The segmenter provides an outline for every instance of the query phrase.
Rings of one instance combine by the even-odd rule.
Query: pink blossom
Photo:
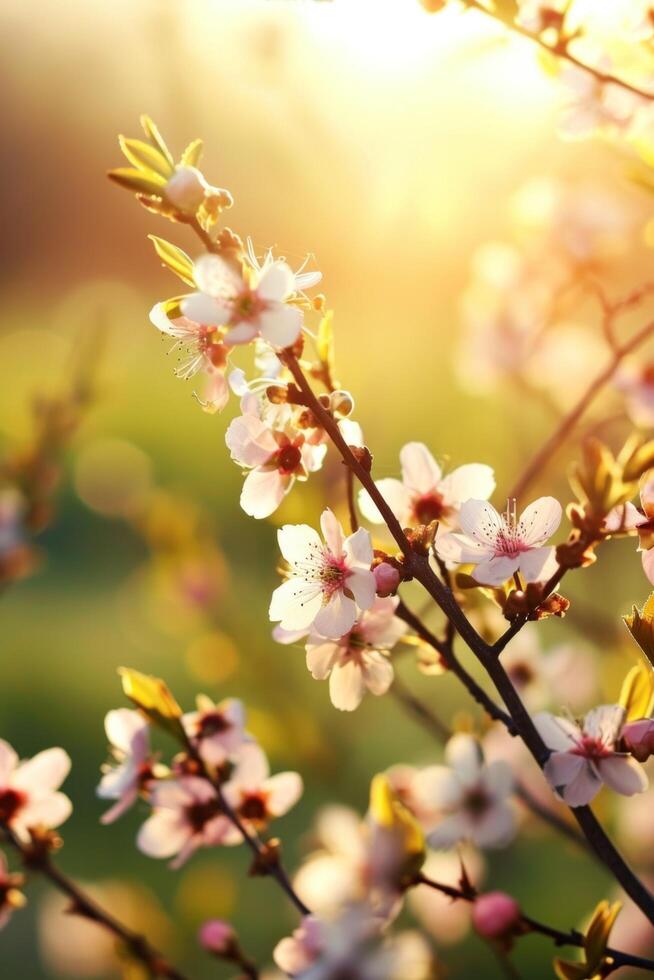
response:
[[[358,610],[370,609],[375,599],[375,580],[370,568],[373,558],[372,546],[369,532],[362,528],[346,538],[340,525],[331,511],[327,509],[322,514],[321,527],[325,540],[324,544],[316,531],[307,525],[285,525],[278,531],[278,539],[282,555],[290,566],[289,578],[274,591],[269,611],[271,621],[279,621],[283,629],[289,631],[303,630],[312,627],[322,636],[336,640],[350,631],[356,621]]]
[[[640,762],[645,762],[654,752],[654,719],[648,718],[627,722],[622,729],[622,736],[625,748]]]
[[[470,464],[458,467],[444,477],[440,467],[427,447],[423,443],[413,442],[405,445],[400,452],[402,480],[388,479],[377,481],[376,485],[403,526],[425,524],[438,520],[441,526],[451,528],[458,525],[458,514],[462,504],[470,498],[485,499],[491,495],[495,487],[494,475],[490,467],[480,464]],[[373,523],[383,523],[382,517],[366,490],[360,490],[359,505],[364,516]]]
[[[555,572],[557,565],[553,547],[543,547],[545,543],[557,529],[561,521],[562,509],[558,501],[551,497],[542,497],[528,506],[518,518],[508,506],[505,514],[500,515],[489,502],[481,500],[469,500],[462,506],[459,519],[463,533],[450,533],[436,536],[436,551],[442,559],[460,564],[471,563],[477,566],[472,575],[479,583],[491,586],[501,585],[517,572],[521,573],[526,582],[545,581]]]
[[[654,585],[654,470],[649,470],[642,477],[640,483],[640,498],[642,513],[630,502],[614,507],[605,518],[603,529],[608,533],[626,533],[635,531],[639,537],[639,548],[643,569],[649,581]]]
[[[274,347],[283,348],[290,346],[299,338],[304,317],[300,308],[290,303],[302,289],[315,284],[320,278],[319,273],[295,274],[284,261],[275,260],[269,252],[263,263],[254,265],[251,257],[250,265],[239,275],[231,265],[218,255],[206,254],[195,262],[193,275],[199,291],[182,299],[181,308],[185,317],[207,328],[226,328],[225,342],[232,345],[246,343],[260,336]]]
[[[149,724],[138,711],[125,708],[109,711],[105,718],[105,729],[112,754],[117,763],[115,767],[107,767],[97,790],[97,795],[103,799],[113,799],[117,801],[101,818],[102,823],[107,824],[114,821],[133,805],[142,789],[153,779],[152,760],[150,751]]]
[[[440,820],[427,836],[428,843],[435,848],[450,848],[460,841],[470,841],[483,848],[505,847],[514,836],[516,828],[515,814],[508,801],[513,787],[513,776],[510,768],[503,760],[485,764],[480,744],[473,736],[461,733],[453,736],[448,742],[445,751],[446,765],[431,766],[422,770],[416,782],[415,791],[421,805],[440,812]]]
[[[303,789],[302,779],[298,773],[289,771],[283,772],[270,776],[269,764],[265,754],[258,744],[252,742],[243,744],[231,759],[234,766],[228,781],[224,786],[224,794],[227,801],[242,819],[257,829],[263,828],[270,820],[282,816],[292,808],[301,796]]]
[[[196,697],[197,710],[183,715],[182,722],[186,733],[197,747],[200,754],[206,763],[212,766],[221,766],[228,756],[236,752],[247,738],[244,730],[245,720],[245,711],[243,703],[236,699],[228,699],[216,704],[204,694]]]
[[[178,869],[198,848],[240,842],[241,836],[223,813],[218,797],[213,786],[205,779],[193,776],[183,776],[178,779],[158,782],[151,788],[150,795],[152,814],[141,827],[137,839],[138,848],[150,857],[165,858],[176,856],[171,866]]]
[[[400,599],[394,598],[376,598],[372,606],[362,613],[349,632],[336,640],[330,640],[313,633],[309,636],[307,644],[307,666],[314,678],[320,680],[329,678],[330,696],[333,705],[340,710],[349,711],[356,709],[361,702],[366,690],[375,695],[385,694],[393,681],[393,667],[387,655],[406,632],[406,625],[394,615]]]
[[[472,913],[472,922],[477,932],[485,938],[496,940],[509,939],[520,923],[521,917],[521,912],[519,904],[512,896],[500,891],[494,891],[479,896],[474,903]]]
[[[199,931],[198,936],[199,941],[203,948],[214,955],[223,956],[233,948],[236,940],[236,934],[231,924],[219,919],[214,919],[204,922]]]
[[[241,401],[242,415],[234,419],[228,428],[225,439],[233,460],[248,469],[240,500],[241,506],[247,514],[256,518],[265,518],[274,512],[291,489],[296,479],[306,480],[309,474],[320,469],[327,450],[326,444],[316,444],[307,438],[307,433],[295,427],[292,409],[287,405],[264,407],[263,400],[249,393]]]
[[[306,971],[315,963],[322,951],[324,940],[324,926],[320,920],[311,914],[303,918],[299,927],[295,929],[291,937],[284,938],[276,945],[273,951],[273,959],[277,966],[291,977],[302,975]]]
[[[20,839],[30,841],[30,830],[41,828],[51,829],[60,826],[72,812],[72,805],[68,797],[57,790],[70,771],[70,758],[62,748],[52,748],[39,753],[31,759],[20,762],[13,748],[4,740],[0,740],[0,824],[7,825]]]
[[[648,778],[637,760],[617,749],[625,719],[624,709],[618,705],[602,705],[589,712],[581,725],[545,712],[535,715],[534,722],[546,745],[552,752],[544,768],[547,779],[568,805],[574,807],[586,805],[593,799],[603,784],[610,786],[614,791],[627,796],[642,792],[648,787]]]
[[[393,595],[396,591],[400,583],[400,575],[397,569],[387,562],[382,562],[373,569],[376,585],[377,595],[383,598]]]

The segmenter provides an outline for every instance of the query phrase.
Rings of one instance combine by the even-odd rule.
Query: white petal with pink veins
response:
[[[294,292],[295,286],[295,276],[290,268],[285,262],[278,261],[269,265],[263,273],[256,288],[257,295],[266,300],[281,302]]]
[[[542,544],[550,538],[556,531],[560,524],[562,516],[562,506],[554,497],[546,496],[538,499],[530,504],[521,514],[518,524],[518,532],[523,543],[534,546]]]
[[[643,792],[648,788],[649,783],[647,775],[642,766],[634,758],[616,755],[599,760],[597,766],[602,780],[617,793],[628,796]]]
[[[192,829],[186,822],[181,814],[175,811],[154,812],[140,828],[137,838],[137,846],[142,852],[151,857],[158,858],[165,858],[170,857],[182,849],[192,836]]]
[[[322,680],[326,679],[338,658],[342,648],[338,642],[328,641],[324,641],[316,645],[308,644],[307,647],[306,664],[313,678],[318,680]]]
[[[292,808],[302,795],[303,789],[303,783],[299,773],[288,771],[276,774],[265,781],[264,788],[268,795],[267,804],[269,810],[272,815],[277,817],[285,814]]]
[[[322,607],[315,617],[314,624],[316,631],[327,638],[337,639],[350,631],[356,619],[356,605],[353,600],[338,591],[332,595],[327,604]],[[357,573],[353,574],[348,580],[349,583]]]
[[[373,573],[368,570],[359,569],[355,569],[347,576],[346,586],[352,593],[356,602],[360,609],[365,610],[371,607],[376,597],[376,583]]]
[[[468,536],[454,532],[443,533],[439,531],[436,537],[435,544],[436,552],[443,560],[459,564],[472,563],[478,563],[494,557],[494,547],[484,544]]]
[[[261,465],[268,461],[278,448],[277,443],[269,427],[258,418],[250,413],[233,419],[226,431],[225,441],[233,460],[242,465],[252,467]]]
[[[297,308],[280,303],[273,305],[262,312],[259,318],[259,329],[262,337],[275,348],[285,348],[294,344],[300,335],[303,321],[303,313]]]
[[[448,505],[458,506],[470,499],[488,499],[492,494],[496,485],[493,471],[491,467],[481,464],[466,464],[451,471],[442,481],[439,489]]]
[[[343,549],[349,560],[349,567],[355,567],[362,568],[369,571],[374,556],[373,551],[370,533],[364,528],[359,528],[356,532],[349,536],[345,541],[343,545]]]
[[[526,582],[547,582],[556,572],[559,566],[557,561],[555,548],[550,546],[536,547],[519,555],[519,568]]]
[[[385,500],[402,525],[406,525],[410,522],[412,494],[401,481],[391,478],[376,481],[376,485]],[[363,488],[359,493],[358,501],[361,512],[368,521],[375,524],[384,523],[384,520],[369,494]]]
[[[264,470],[254,469],[245,478],[240,498],[240,504],[245,513],[259,520],[268,517],[278,508],[287,492],[291,489],[294,478],[280,473],[277,469]]]
[[[479,583],[491,586],[497,586],[502,584],[508,580],[518,568],[521,561],[517,558],[511,558],[503,556],[495,556],[479,563],[472,573],[472,577]]]
[[[322,512],[320,520],[321,530],[329,551],[336,557],[340,557],[343,553],[344,537],[342,527],[330,509],[326,509]]]
[[[363,676],[359,665],[350,659],[344,665],[336,665],[331,674],[329,685],[331,702],[338,710],[347,711],[355,710],[360,704],[365,692],[365,685]]]
[[[410,490],[422,494],[432,491],[437,485],[441,478],[441,469],[425,444],[418,442],[412,442],[404,445],[400,452],[400,459],[403,483]]]
[[[306,630],[311,627],[322,607],[322,592],[315,583],[306,583],[299,579],[289,579],[283,583],[273,592],[269,609],[269,617],[271,621],[279,621],[283,629],[291,631]]]
[[[459,517],[459,522],[464,533],[485,547],[491,549],[494,553],[498,536],[504,527],[501,516],[488,501],[472,499],[467,501],[462,505]]]
[[[585,717],[583,725],[584,733],[602,741],[607,748],[613,748],[625,719],[625,709],[617,704],[595,706]]]
[[[386,693],[392,684],[394,677],[394,672],[392,664],[388,658],[377,651],[369,651],[363,654],[363,664],[362,671],[365,684],[368,689],[373,695],[380,696]]]
[[[52,748],[39,753],[31,759],[20,764],[13,777],[12,783],[14,787],[26,790],[31,796],[42,797],[59,787],[69,773],[71,766],[71,760],[67,753],[61,748]]]
[[[294,525],[288,524],[283,526],[278,531],[277,537],[280,550],[285,560],[291,564],[300,563],[307,559],[321,555],[323,550],[322,542],[317,532],[307,524]]]
[[[547,712],[539,712],[533,718],[533,722],[545,744],[549,749],[564,752],[574,748],[581,736],[581,731],[577,725],[565,718],[559,717]]]

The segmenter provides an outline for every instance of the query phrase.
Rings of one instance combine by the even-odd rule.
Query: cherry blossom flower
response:
[[[490,503],[480,500],[468,500],[461,508],[459,519],[463,534],[452,532],[436,537],[436,551],[442,559],[460,564],[471,563],[477,566],[472,575],[479,583],[491,586],[500,585],[517,572],[521,573],[526,582],[545,581],[556,571],[557,565],[553,547],[543,547],[545,543],[558,528],[562,514],[561,504],[552,497],[541,497],[525,508],[518,521],[514,508],[507,507],[507,513],[500,515]]]
[[[643,99],[613,84],[603,82],[590,72],[571,64],[566,64],[560,74],[560,78],[567,90],[566,104],[558,126],[560,136],[573,140],[586,138],[598,131],[621,134],[632,126],[636,112],[645,104]],[[609,58],[602,58],[597,67],[604,73],[610,71],[611,66]]]
[[[0,824],[7,825],[21,840],[30,841],[30,831],[39,828],[53,829],[61,825],[71,813],[72,805],[68,797],[57,790],[70,771],[70,758],[62,748],[52,748],[39,753],[31,759],[20,762],[13,748],[5,740],[0,740]]]
[[[375,599],[376,589],[374,576],[370,568],[373,558],[372,546],[369,532],[361,528],[347,538],[331,510],[326,509],[321,516],[321,527],[325,541],[324,545],[315,530],[307,525],[284,525],[278,532],[279,545],[283,556],[290,566],[290,577],[274,591],[269,611],[271,621],[279,621],[284,630],[302,630],[313,626],[315,631],[326,638],[337,639],[349,632],[356,621],[358,610],[370,609]]]
[[[308,970],[316,961],[322,952],[324,941],[324,926],[320,919],[312,915],[303,916],[299,927],[295,929],[291,937],[285,937],[276,945],[273,951],[273,958],[276,965],[291,977],[300,976]]]
[[[494,848],[506,846],[514,835],[516,827],[515,814],[508,801],[513,785],[512,771],[506,762],[500,761],[485,764],[480,744],[472,735],[456,734],[448,741],[445,751],[446,765],[431,766],[422,770],[415,790],[424,805],[440,810],[442,818],[426,839],[432,847],[446,849],[461,841],[467,840],[483,848]]]
[[[296,428],[291,407],[287,405],[269,407],[275,411],[266,410],[261,399],[249,393],[241,401],[242,415],[234,419],[228,428],[225,439],[233,460],[248,469],[240,500],[241,506],[248,515],[259,519],[267,517],[276,510],[297,479],[306,480],[309,474],[321,468],[327,449],[326,444],[316,444],[309,440],[306,433]]]
[[[207,780],[194,776],[184,776],[178,779],[158,782],[150,789],[150,801],[152,805],[152,814],[141,827],[137,839],[137,845],[142,852],[153,858],[167,858],[176,856],[170,867],[179,868],[199,847],[209,847],[240,842],[241,836],[224,814],[214,788]]]
[[[627,796],[642,792],[648,787],[648,779],[640,764],[628,754],[617,750],[625,718],[625,711],[620,705],[602,705],[591,710],[580,725],[567,719],[544,712],[534,716],[534,722],[546,745],[552,752],[544,768],[549,783],[570,807],[586,806],[595,796],[604,783],[615,791]]]
[[[140,793],[154,777],[153,762],[150,751],[149,725],[140,712],[125,708],[109,711],[105,718],[105,731],[110,744],[112,754],[117,762],[116,766],[107,768],[97,789],[97,795],[103,799],[113,799],[117,801],[101,818],[102,824],[110,824],[130,808],[137,799]]]
[[[393,667],[387,655],[406,632],[407,626],[394,615],[399,599],[395,598],[376,598],[370,609],[364,611],[348,633],[336,640],[330,640],[313,633],[309,636],[307,644],[307,666],[314,678],[318,680],[329,678],[330,699],[335,708],[345,711],[353,711],[360,705],[366,690],[375,695],[385,694],[393,681]]]
[[[343,906],[364,899],[367,894],[368,834],[366,825],[355,811],[342,805],[329,805],[319,810],[312,832],[312,838],[316,843],[316,847],[306,858],[295,874],[293,880],[294,888],[306,904],[319,915],[332,919]]]
[[[223,791],[227,801],[242,819],[257,829],[265,827],[270,820],[282,816],[292,808],[300,797],[303,791],[302,779],[298,773],[289,771],[283,772],[270,776],[269,764],[265,754],[257,743],[244,743],[239,750],[231,758],[234,767]]]
[[[405,445],[400,452],[402,481],[390,478],[377,481],[376,485],[402,525],[428,524],[437,519],[441,526],[451,528],[458,525],[458,514],[462,504],[471,498],[487,499],[496,487],[492,468],[482,464],[470,464],[458,467],[444,477],[440,467],[427,447],[421,443],[413,442]],[[359,494],[359,506],[365,517],[373,523],[383,523],[382,517],[366,490],[361,490]]]
[[[199,290],[181,300],[181,308],[185,317],[207,328],[226,327],[225,342],[230,345],[247,343],[260,336],[274,347],[284,348],[293,344],[298,338],[302,329],[303,315],[301,309],[289,303],[304,289],[319,282],[319,273],[294,274],[285,261],[274,260],[269,252],[263,263],[251,263],[240,276],[231,265],[218,255],[205,254],[194,263],[193,276]]]
[[[188,736],[198,748],[199,753],[206,763],[212,766],[221,766],[229,756],[236,752],[248,737],[245,732],[245,707],[239,699],[228,699],[216,704],[205,695],[199,694],[196,699],[197,710],[183,715],[182,722]]]

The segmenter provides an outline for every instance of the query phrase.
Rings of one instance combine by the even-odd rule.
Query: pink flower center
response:
[[[583,734],[576,744],[575,748],[571,750],[572,754],[581,756],[591,760],[597,760],[609,757],[614,754],[601,739]]]
[[[239,814],[245,819],[255,822],[263,822],[266,820],[268,813],[265,794],[258,792],[245,793],[239,808]]]
[[[320,571],[320,580],[323,593],[326,597],[330,597],[336,592],[343,589],[346,580],[350,573],[342,556],[338,558],[329,552],[325,554],[325,559]]]
[[[232,302],[232,323],[255,320],[267,306],[266,301],[260,298],[256,292],[252,290],[247,289],[234,298]]]
[[[492,801],[488,794],[482,786],[475,786],[468,790],[465,795],[464,805],[467,812],[474,818],[479,818],[483,816],[490,806]]]
[[[530,547],[524,543],[519,527],[509,524],[504,521],[502,529],[497,534],[494,545],[495,555],[504,557],[517,558],[520,554],[530,550]]]
[[[300,448],[290,443],[278,451],[275,457],[275,462],[278,469],[283,475],[290,475],[294,473],[300,465],[302,458]]]
[[[207,822],[211,820],[221,812],[220,803],[216,797],[207,801],[194,803],[185,808],[185,812],[186,818],[195,833],[201,832]]]
[[[11,788],[0,789],[0,823],[9,824],[14,817],[25,804],[27,800],[26,794]]]
[[[232,727],[222,712],[217,711],[213,712],[208,712],[202,715],[197,724],[197,733],[200,738],[206,738],[229,731]]]

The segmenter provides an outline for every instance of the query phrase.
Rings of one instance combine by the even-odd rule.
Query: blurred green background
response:
[[[458,306],[475,246],[506,233],[508,200],[523,179],[545,173],[572,180],[594,176],[650,217],[649,200],[627,183],[619,153],[604,144],[563,144],[555,136],[554,89],[527,46],[503,39],[475,18],[430,18],[414,3],[185,0],[4,1],[0,18],[4,47],[0,76],[5,93],[0,175],[4,208],[0,411],[7,446],[26,436],[30,397],[62,386],[70,358],[87,332],[106,328],[107,343],[99,354],[99,390],[69,453],[56,521],[39,542],[45,558],[36,575],[2,595],[0,732],[24,757],[55,743],[69,750],[74,767],[65,787],[76,808],[63,830],[62,867],[87,883],[126,883],[146,890],[156,910],[155,935],[194,978],[231,975],[196,949],[195,929],[210,914],[233,918],[247,948],[262,964],[295,919],[270,882],[246,877],[248,858],[242,850],[201,852],[179,873],[138,853],[133,840],[145,808],[104,829],[94,789],[105,754],[104,713],[123,703],[115,668],[124,663],[163,676],[189,709],[196,692],[243,697],[275,768],[298,768],[306,782],[306,795],[278,827],[291,868],[306,848],[312,817],[330,799],[365,810],[370,776],[395,762],[434,762],[438,750],[390,698],[370,698],[350,717],[331,708],[326,685],[311,681],[300,651],[274,645],[267,619],[268,596],[277,583],[274,524],[303,519],[315,522],[327,496],[343,508],[339,463],[294,492],[271,522],[254,523],[238,507],[241,477],[224,448],[224,430],[236,404],[220,416],[203,415],[191,396],[192,384],[177,381],[146,313],[154,302],[177,292],[175,280],[159,265],[145,236],[150,230],[195,251],[189,233],[147,214],[103,175],[120,162],[116,133],[136,134],[139,113],[150,112],[177,153],[195,135],[206,141],[203,169],[211,181],[230,189],[237,201],[227,223],[262,247],[272,245],[297,264],[311,251],[335,316],[339,378],[353,392],[378,475],[395,475],[399,446],[410,439],[423,440],[454,465],[474,460],[493,463],[498,475],[498,503],[532,447],[552,424],[545,411],[508,386],[483,402],[460,390],[451,366],[461,319]],[[143,479],[202,508],[228,565],[208,611],[190,607],[133,524],[87,506],[84,477],[109,452],[122,462],[130,479]],[[488,882],[512,890],[532,914],[565,926],[575,924],[610,887],[593,863],[547,837],[529,836],[489,859]],[[0,935],[3,977],[114,976],[84,963],[57,959],[39,937],[45,928],[57,939],[59,920],[43,914],[44,885],[29,884],[29,904]],[[568,590],[591,601],[601,592],[604,612],[615,618],[648,592],[628,541]],[[447,720],[468,704],[449,678],[426,678],[407,662],[402,675]],[[500,976],[486,948],[473,937],[441,955],[454,976]],[[550,948],[535,937],[521,943],[514,959],[525,977],[550,977]],[[601,645],[618,678],[630,661],[611,633]],[[548,622],[541,626],[545,644],[580,635],[573,623]],[[628,282],[647,278],[646,259],[639,251],[628,270]],[[564,495],[563,466],[542,484]],[[100,480],[112,498],[121,469]],[[172,503],[170,513],[183,521],[185,505]]]

